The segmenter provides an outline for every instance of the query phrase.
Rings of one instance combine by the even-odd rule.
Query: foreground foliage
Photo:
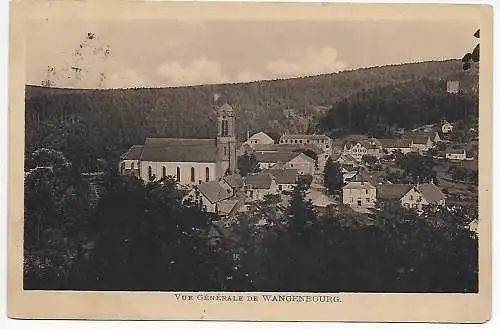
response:
[[[145,184],[132,177],[121,177],[109,171],[103,179],[103,194],[95,207],[90,203],[90,185],[73,171],[61,154],[48,152],[38,158],[50,163],[53,157],[53,172],[35,171],[26,178],[25,195],[25,289],[213,291],[422,292],[475,292],[478,288],[478,238],[468,228],[469,223],[477,218],[477,213],[467,210],[429,209],[426,214],[420,216],[395,204],[385,204],[381,210],[372,215],[357,214],[344,207],[334,207],[320,214],[307,199],[307,184],[300,184],[288,197],[287,208],[280,207],[274,199],[268,198],[240,216],[235,224],[228,228],[218,225],[220,218],[205,212],[196,204],[182,203],[182,196],[174,181],[168,178],[163,181]]]

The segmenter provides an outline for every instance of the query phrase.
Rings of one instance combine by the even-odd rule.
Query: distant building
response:
[[[352,155],[348,154],[339,154],[337,155],[332,157],[332,160],[343,166],[346,165],[352,166],[355,167],[359,166],[359,161],[355,159]]]
[[[269,169],[273,167],[279,163],[283,164],[289,161],[300,154],[297,152],[279,151],[281,152],[254,152],[260,169]]]
[[[294,134],[283,134],[280,139],[279,144],[311,144],[315,145],[320,148],[325,152],[331,152],[332,146],[332,139],[325,135],[316,135]]]
[[[350,206],[352,208],[373,208],[375,205],[377,192],[375,187],[370,182],[366,181],[351,181],[346,184],[342,189],[343,203]]]
[[[183,202],[191,201],[200,205],[205,211],[222,215],[228,215],[236,205],[239,202],[233,198],[235,191],[222,181],[210,181],[194,187],[183,200]]]
[[[364,140],[355,142],[345,142],[343,150],[343,154],[350,155],[358,161],[361,161],[363,156],[366,155],[374,156],[379,159],[382,155],[380,151],[382,147],[381,143],[375,139],[368,139]]]
[[[275,142],[272,138],[265,133],[263,132],[258,132],[247,139],[244,143],[252,147],[252,149],[255,145],[259,145],[263,144],[266,145],[270,144],[274,144]]]
[[[212,139],[152,138],[147,138],[144,145],[134,145],[122,155],[119,166],[121,174],[133,173],[146,182],[155,179],[160,179],[167,176],[174,176],[179,183],[189,185],[195,185],[219,179],[225,175],[227,171],[235,172],[237,167],[236,158],[236,142],[233,109],[229,104],[216,105],[218,120],[218,130],[217,137]]]
[[[315,160],[308,156],[302,153],[296,152],[289,152],[282,151],[278,152],[263,152],[255,153],[260,169],[297,169],[300,175],[313,175],[315,170]]]
[[[119,169],[121,174],[128,175],[132,175],[140,178],[140,160],[142,152],[144,145],[132,145],[120,158],[120,167]]]
[[[343,176],[343,182],[344,184],[348,182],[349,180],[353,178],[357,175],[359,171],[358,167],[348,164],[343,164],[345,165],[341,165],[340,170]]]
[[[271,174],[267,173],[258,173],[256,174],[251,174],[245,177],[245,189],[248,200],[254,201],[259,200],[263,200],[265,195],[275,195],[279,194],[279,188],[275,178]]]
[[[412,135],[411,140],[412,140],[411,144],[411,148],[413,151],[420,152],[426,152],[434,146],[433,142],[429,136],[425,133],[417,133]]]
[[[343,154],[350,155],[359,162],[363,156],[367,154],[367,148],[365,143],[361,142],[347,142],[344,146],[343,150]]]
[[[445,134],[449,133],[453,131],[453,125],[450,123],[446,121],[444,121],[441,126],[441,129],[444,134]]]
[[[297,169],[267,169],[262,171],[263,174],[269,174],[274,177],[276,182],[278,186],[278,191],[292,191],[297,184],[299,174]]]
[[[447,159],[454,160],[466,160],[466,150],[464,149],[447,149],[445,154],[445,158]]]
[[[315,171],[315,160],[308,156],[303,153],[299,153],[299,154],[288,161],[282,164],[277,164],[277,167],[283,169],[296,169],[300,175],[313,175]]]
[[[403,184],[383,184],[377,185],[377,199],[381,201],[398,201],[403,207],[410,208],[414,208],[422,211],[423,206],[430,205],[445,205],[445,196],[437,186],[431,182],[431,183],[413,185]]]
[[[398,151],[398,150],[404,154],[406,154],[410,152],[412,152],[412,141],[409,139],[381,139],[379,140],[382,145],[382,149],[386,151],[388,154],[392,154],[393,152]]]
[[[330,156],[330,152],[326,152],[322,149],[318,147],[313,144],[262,144],[258,145],[255,145],[253,149],[256,153],[259,152],[263,153],[276,152],[300,152],[309,151],[315,154],[317,158],[317,169],[322,172],[327,161]]]

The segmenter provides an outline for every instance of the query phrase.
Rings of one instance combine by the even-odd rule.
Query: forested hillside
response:
[[[453,94],[446,92],[446,80],[435,80],[424,78],[420,80],[387,86],[381,86],[368,90],[363,90],[336,103],[320,121],[318,127],[332,135],[341,135],[347,132],[357,134],[366,134],[376,137],[389,137],[396,127],[411,128],[426,124],[432,124],[444,119],[451,121],[468,120],[473,121],[477,116],[477,94],[470,92]]]
[[[428,62],[370,68],[303,78],[246,83],[169,88],[152,88],[109,90],[75,90],[26,86],[26,153],[40,147],[54,148],[63,152],[77,166],[89,169],[95,165],[97,158],[103,158],[113,165],[120,154],[132,144],[141,144],[147,136],[186,137],[212,137],[216,134],[215,117],[211,106],[213,93],[225,94],[235,108],[238,138],[242,140],[248,133],[264,130],[275,137],[284,132],[325,131],[359,131],[372,126],[373,121],[386,122],[390,117],[391,123],[402,126],[415,123],[417,117],[424,121],[443,117],[435,109],[449,113],[451,109],[473,101],[469,98],[451,97],[446,92],[446,80],[457,79],[461,68],[461,62],[454,60],[439,62]],[[463,74],[472,75],[473,71]]]

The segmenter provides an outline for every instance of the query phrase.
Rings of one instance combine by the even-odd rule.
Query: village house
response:
[[[140,159],[143,149],[143,145],[132,145],[129,150],[126,151],[120,158],[120,166],[119,170],[121,174],[126,175],[132,175],[140,178]]]
[[[238,202],[238,200],[234,198],[234,190],[229,187],[223,180],[219,181],[211,181],[200,184],[194,187],[183,199],[183,203],[190,201],[200,205],[205,211],[222,215],[227,215],[231,212]]]
[[[242,177],[238,174],[230,174],[232,175],[224,176],[222,179],[235,193],[244,187],[244,182],[243,177]]]
[[[445,153],[445,157],[446,159],[455,160],[466,160],[467,156],[466,155],[466,150],[464,149],[456,149],[450,148],[452,149],[447,149]]]
[[[147,182],[156,179],[160,179],[167,176],[173,176],[182,185],[195,185],[221,178],[229,171],[233,172],[237,169],[236,156],[236,140],[234,126],[233,108],[226,102],[221,105],[216,104],[218,130],[217,137],[212,139],[157,138],[147,138],[142,148],[138,145],[134,145],[121,157],[119,166],[121,174],[126,174],[127,170],[138,174],[141,179]],[[135,170],[136,165],[139,171]]]
[[[273,167],[279,163],[283,164],[289,161],[300,154],[297,152],[279,151],[281,152],[275,151],[277,152],[254,152],[260,169],[269,169]]]
[[[297,169],[300,175],[313,175],[315,170],[315,160],[308,156],[302,153],[296,152],[285,152],[281,151],[279,152],[263,152],[255,153],[260,169]]]
[[[318,135],[312,134],[314,135],[296,134],[285,134],[280,137],[279,144],[312,144],[317,146],[325,152],[331,152],[332,146],[332,139],[325,135]]]
[[[411,145],[411,149],[415,152],[426,152],[433,147],[433,142],[429,136],[427,134],[423,133],[418,133],[420,134],[414,134],[411,139],[412,140]]]
[[[341,165],[342,166],[347,165],[355,167],[359,166],[359,162],[351,155],[349,154],[338,154],[332,157],[332,161],[333,161]]]
[[[380,142],[384,151],[389,154],[393,154],[394,152],[399,150],[401,153],[406,154],[412,152],[412,141],[408,139],[379,139]]]
[[[248,137],[246,141],[242,144],[246,144],[252,147],[252,148],[256,145],[265,145],[274,144],[275,142],[272,138],[265,133],[263,132],[259,132],[249,137]]]
[[[315,160],[308,156],[303,153],[299,153],[299,154],[283,164],[279,163],[276,165],[277,169],[296,169],[300,175],[313,175],[315,171]]]
[[[367,209],[375,206],[377,192],[375,187],[370,182],[366,181],[349,181],[342,189],[343,204],[349,205],[352,209],[362,208]]]
[[[354,142],[348,142],[344,144],[343,154],[350,155],[358,161],[361,161],[363,156],[366,155],[374,156],[378,159],[382,155],[380,151],[381,147],[381,143],[375,139],[370,139]]]
[[[309,151],[315,154],[317,158],[317,169],[322,172],[327,161],[330,156],[330,152],[326,152],[322,149],[318,147],[313,144],[258,144],[253,147],[253,151],[256,153],[259,152],[263,153],[270,152],[302,152]]]
[[[361,161],[362,156],[364,156],[367,152],[367,148],[365,147],[365,143],[359,142],[347,142],[344,146],[343,150],[343,154],[350,155],[358,161],[358,162]]]
[[[441,132],[442,130],[443,134],[447,134],[453,131],[453,125],[450,123],[446,121],[444,121],[441,126]]]
[[[377,199],[384,202],[396,201],[400,203],[403,207],[421,210],[425,205],[436,205],[445,206],[445,196],[439,188],[432,182],[429,183],[413,185],[403,184],[383,184],[377,185]]]
[[[299,174],[297,169],[267,169],[262,171],[263,174],[269,174],[274,177],[276,182],[278,186],[278,191],[288,191],[288,192],[293,190],[297,184]]]
[[[256,174],[251,174],[245,177],[245,189],[248,200],[252,201],[263,200],[265,195],[275,195],[279,194],[279,190],[278,185],[275,178],[271,174],[267,173],[258,173]]]
[[[344,184],[351,179],[357,175],[359,171],[358,167],[354,166],[350,164],[344,164],[340,166],[340,170],[343,176],[343,182]]]

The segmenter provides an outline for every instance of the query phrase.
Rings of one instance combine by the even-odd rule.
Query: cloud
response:
[[[243,70],[237,74],[236,79],[239,82],[251,82],[265,79],[265,77],[260,73],[256,72],[252,72],[245,70]]]
[[[230,81],[228,77],[223,74],[220,63],[209,60],[204,56],[195,60],[194,60],[186,65],[183,65],[177,61],[171,61],[160,65],[157,70],[157,73],[160,77],[163,83],[174,85],[189,85],[206,84],[225,83]]]
[[[115,72],[110,75],[105,77],[104,85],[108,88],[116,88],[139,87],[148,85],[144,77],[136,72],[134,69],[126,69],[121,71]]]
[[[295,55],[293,59],[280,59],[266,63],[266,70],[276,78],[286,78],[320,74],[337,72],[346,68],[346,64],[337,60],[337,52],[335,48],[331,47],[324,47],[320,49],[315,49],[310,47],[303,51],[294,51]]]

